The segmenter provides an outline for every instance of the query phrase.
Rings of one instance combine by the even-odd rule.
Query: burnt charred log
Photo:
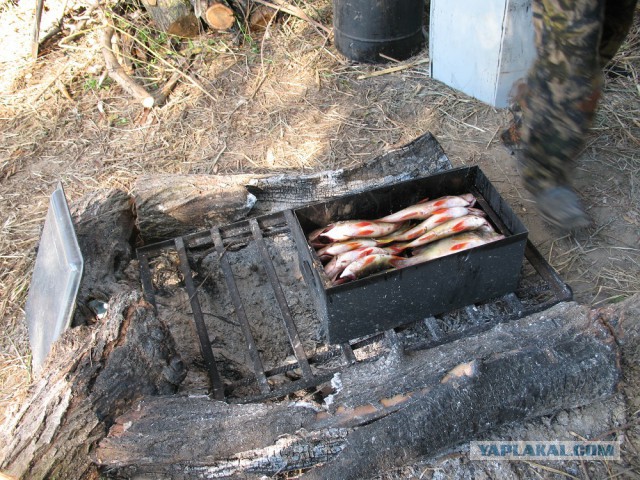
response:
[[[324,410],[310,404],[228,405],[203,398],[182,397],[146,399],[130,412],[119,418],[96,452],[95,460],[115,475],[152,475],[156,478],[245,478],[313,467],[303,478],[339,479],[365,478],[425,455],[432,456],[468,441],[489,429],[586,404],[612,394],[618,381],[618,349],[610,330],[586,308],[573,304],[560,304],[547,312],[497,327],[485,333],[426,351],[418,351],[351,368],[340,376],[341,387],[332,397],[331,406]]]
[[[79,246],[84,259],[84,270],[76,302],[77,306],[73,322],[74,326],[84,325],[94,322],[96,315],[95,308],[96,302],[105,303],[119,291],[127,291],[136,287],[137,276],[129,273],[128,268],[133,255],[132,238],[134,233],[135,223],[132,198],[126,193],[120,190],[99,190],[90,193],[70,205],[70,210],[74,220],[74,225]]]
[[[379,156],[359,166],[332,171],[324,171],[307,175],[235,175],[229,176],[207,175],[187,175],[143,176],[136,181],[133,191],[137,213],[137,225],[145,242],[158,241],[183,235],[214,226],[228,224],[248,216],[256,216],[365,190],[401,181],[427,176],[451,167],[450,163],[436,139],[430,134],[425,134],[407,145]]]
[[[4,425],[0,437],[0,469],[19,478],[39,479],[48,478],[80,479],[99,478],[97,468],[90,460],[90,455],[98,441],[104,437],[115,418],[128,410],[134,402],[145,396],[173,393],[184,377],[185,371],[181,359],[176,353],[173,340],[165,326],[153,315],[153,309],[138,292],[119,293],[112,298],[106,316],[94,327],[80,327],[67,331],[55,344],[42,369],[42,375],[32,386],[21,410]]]
[[[193,175],[157,175],[138,177],[133,190],[137,214],[137,226],[144,241],[149,242],[171,238],[239,220],[247,215],[255,203],[255,198],[245,189],[246,176],[239,178],[234,177]]]

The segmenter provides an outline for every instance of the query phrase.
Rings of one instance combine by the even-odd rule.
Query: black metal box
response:
[[[480,169],[474,166],[454,169],[435,175],[378,188],[301,208],[294,210],[293,234],[298,245],[301,267],[324,326],[328,343],[340,343],[422,319],[468,305],[488,300],[514,291],[517,287],[522,267],[527,236],[527,230]],[[423,199],[472,192],[476,197],[478,207],[484,210],[489,221],[505,238],[488,244],[409,267],[387,271],[340,285],[332,285],[315,251],[305,237],[312,231],[336,221],[352,219],[376,219],[416,203]]]

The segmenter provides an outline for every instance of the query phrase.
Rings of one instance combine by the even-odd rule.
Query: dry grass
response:
[[[229,173],[279,171],[302,172],[351,166],[406,142],[427,131],[434,133],[455,165],[479,164],[527,224],[533,240],[574,288],[580,301],[601,304],[639,291],[640,161],[638,154],[640,138],[640,27],[637,23],[613,65],[623,76],[608,76],[606,91],[591,137],[580,161],[577,182],[596,221],[596,227],[583,236],[560,237],[537,219],[528,196],[519,186],[512,159],[501,146],[497,133],[509,121],[507,111],[494,109],[430,79],[426,52],[411,60],[408,68],[377,76],[370,75],[390,67],[352,64],[338,55],[329,38],[300,19],[285,16],[263,33],[206,33],[190,42],[176,42],[155,33],[142,13],[127,9],[114,20],[125,43],[124,56],[136,65],[134,76],[152,90],[163,83],[185,58],[190,65],[166,104],[146,114],[117,85],[104,80],[103,60],[97,43],[103,17],[97,12],[83,29],[84,34],[48,48],[35,64],[18,58],[25,49],[24,37],[10,32],[31,32],[30,3],[21,1],[19,6],[0,0],[0,33],[15,42],[16,57],[0,67],[0,316],[3,334],[0,343],[0,422],[9,406],[18,403],[30,381],[28,345],[23,310],[40,231],[51,192],[58,181],[62,181],[70,201],[98,188],[118,188],[128,191],[137,176],[144,173]],[[330,0],[298,0],[297,4],[314,19],[328,26],[331,22]],[[79,18],[81,3],[66,8]],[[47,2],[53,15],[62,2]]]

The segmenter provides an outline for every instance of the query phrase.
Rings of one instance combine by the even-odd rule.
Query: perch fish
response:
[[[399,245],[402,249],[418,247],[465,231],[480,230],[487,232],[494,232],[493,228],[485,218],[474,215],[467,215],[462,217],[450,220],[430,230],[412,241]]]
[[[385,254],[390,253],[386,250],[378,247],[364,247],[345,252],[334,257],[324,268],[326,275],[333,279],[343,271],[347,266],[360,258],[370,255],[377,254]]]
[[[370,247],[377,246],[378,242],[372,239],[359,239],[342,242],[335,242],[322,247],[316,252],[322,262],[328,261],[335,256],[353,250],[365,247]]]
[[[365,277],[374,273],[392,268],[400,261],[405,259],[402,257],[386,253],[384,254],[375,254],[369,255],[355,261],[348,265],[339,277],[334,283],[339,284],[356,279]]]
[[[472,207],[476,200],[473,194],[468,193],[456,196],[444,196],[434,200],[421,202],[381,218],[377,221],[386,222],[404,222],[410,220],[423,220],[431,216],[436,211],[443,208],[462,207]]]
[[[450,208],[442,208],[434,211],[432,215],[418,225],[399,234],[394,234],[388,237],[381,238],[377,239],[378,244],[382,244],[388,242],[401,241],[410,241],[424,234],[428,231],[445,222],[453,219],[462,217],[466,215],[485,216],[485,214],[482,210],[470,207],[452,207]]]
[[[414,265],[438,258],[486,244],[505,238],[504,235],[495,233],[474,232],[472,231],[459,234],[433,242],[415,251],[412,257],[397,262],[396,267],[402,268]]]
[[[316,238],[322,242],[327,243],[344,241],[356,238],[372,238],[385,236],[404,227],[404,223],[361,220],[350,220],[331,223]]]

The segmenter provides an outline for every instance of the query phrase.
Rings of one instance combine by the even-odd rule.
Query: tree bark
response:
[[[133,191],[137,212],[137,225],[144,241],[149,242],[168,239],[214,226],[228,224],[248,216],[257,216],[362,191],[380,186],[431,175],[452,167],[436,139],[430,134],[426,134],[403,147],[389,152],[353,168],[294,176],[289,174],[267,175],[236,175],[228,176],[206,175],[187,175],[143,176],[136,181]]]
[[[84,270],[76,301],[77,305],[73,323],[78,328],[68,329],[53,346],[32,387],[22,409],[4,425],[0,437],[0,468],[23,478],[97,478],[96,468],[88,460],[88,454],[106,433],[114,417],[126,410],[133,400],[145,395],[174,392],[184,376],[184,368],[169,331],[152,314],[152,309],[135,289],[140,283],[138,273],[131,261],[133,255],[132,242],[134,227],[133,199],[120,190],[98,190],[90,193],[70,205],[75,231],[84,260]],[[96,315],[94,301],[109,305],[104,318]]]
[[[147,398],[130,412],[119,418],[95,453],[95,461],[116,476],[150,475],[154,478],[190,479],[195,478],[251,478],[320,465],[306,473],[303,478],[336,479],[365,478],[424,456],[432,456],[469,441],[492,428],[587,404],[613,394],[618,380],[618,349],[611,331],[585,308],[574,304],[561,304],[544,313],[499,326],[485,333],[432,349],[383,359],[371,364],[355,365],[341,374],[329,408],[308,404],[228,405],[205,398],[173,397]],[[637,308],[640,297],[636,297],[625,309]]]
[[[141,293],[133,291],[116,295],[110,303],[106,317],[97,325],[67,330],[55,344],[43,367],[44,374],[33,385],[22,409],[3,426],[0,436],[0,469],[19,478],[38,479],[52,478],[77,479],[98,479],[97,467],[90,462],[90,455],[99,440],[105,436],[115,417],[127,411],[134,402],[144,396],[172,394],[185,376],[184,366],[175,351],[173,340],[165,326],[154,316],[152,307],[143,300]]]

